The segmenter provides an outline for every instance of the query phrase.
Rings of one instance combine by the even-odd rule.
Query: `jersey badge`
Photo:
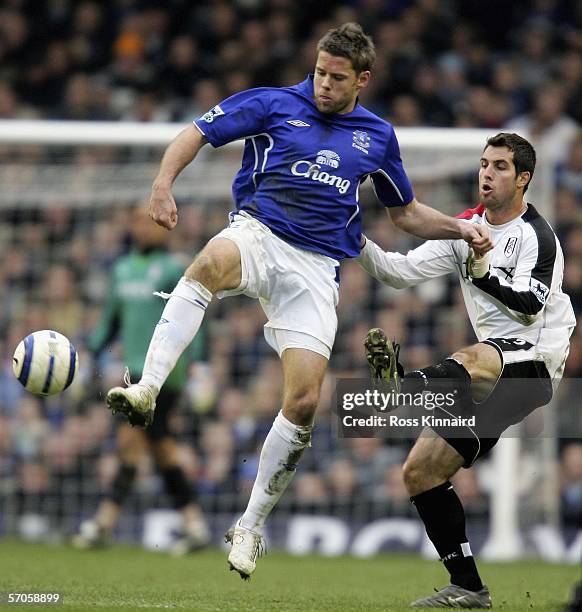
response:
[[[353,132],[353,140],[352,147],[353,147],[367,154],[369,153],[370,141],[370,136],[364,131],[357,130]]]
[[[295,120],[287,120],[286,122],[296,127],[310,127],[310,124],[298,119],[293,119]]]
[[[224,112],[219,105],[217,105],[214,107],[202,116],[201,119],[208,123],[212,123],[216,117],[226,114]]]
[[[517,237],[509,237],[508,240],[504,249],[504,253],[505,257],[509,258],[513,253],[515,249],[517,242]]]
[[[549,293],[549,288],[537,279],[532,277],[530,280],[530,290],[541,304],[545,304]]]

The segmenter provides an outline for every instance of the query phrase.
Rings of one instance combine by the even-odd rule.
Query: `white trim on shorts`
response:
[[[292,348],[308,350],[321,355],[329,361],[331,354],[331,348],[317,338],[307,333],[291,330],[264,326],[264,334],[266,342],[278,353],[279,357],[282,357],[284,351]]]

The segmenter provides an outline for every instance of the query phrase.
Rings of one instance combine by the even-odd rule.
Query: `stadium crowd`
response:
[[[279,0],[187,1],[116,0],[108,2],[7,0],[0,9],[0,118],[39,118],[95,120],[190,121],[226,96],[251,86],[295,84],[312,70],[314,42],[333,24],[356,19],[375,37],[378,53],[375,76],[361,102],[398,126],[445,126],[527,129],[533,142],[551,151],[556,189],[555,226],[566,254],[565,287],[578,314],[582,308],[582,15],[580,3],[555,0],[500,2],[412,0],[329,2]],[[104,408],[103,391],[120,381],[123,368],[116,344],[94,361],[83,347],[99,316],[112,263],[130,248],[127,207],[0,209],[0,288],[4,305],[0,313],[0,493],[0,532],[16,528],[9,517],[50,516],[52,525],[71,534],[82,515],[91,513],[115,469],[113,419]],[[333,393],[336,378],[368,376],[361,343],[369,327],[379,326],[402,344],[406,368],[425,366],[473,339],[460,294],[452,280],[435,283],[430,289],[390,290],[371,281],[353,261],[342,265],[338,334],[312,444],[284,501],[282,508],[370,517],[413,514],[400,473],[407,442],[337,438]],[[207,321],[207,359],[191,365],[189,386],[173,425],[181,442],[183,463],[207,510],[234,512],[244,506],[256,472],[259,447],[279,406],[281,382],[275,354],[267,346],[262,336],[263,315],[256,305],[240,297],[214,303]],[[12,375],[11,358],[15,346],[30,330],[57,328],[75,342],[84,366],[72,388],[66,394],[42,400],[24,392]],[[573,524],[582,505],[582,440],[572,436],[572,407],[567,388],[563,413],[558,409],[560,490],[563,522]],[[224,225],[231,202],[181,202],[179,227],[169,236],[171,249],[191,256]],[[480,468],[462,471],[455,483],[469,513],[485,518],[494,477],[486,461]],[[407,250],[413,242],[393,228],[374,199],[367,194],[365,223],[369,235],[391,250]],[[160,496],[161,485],[150,464],[143,463],[133,510]],[[582,331],[575,330],[565,375],[582,379]],[[471,187],[466,188],[465,208],[473,204]],[[25,533],[35,533],[35,524],[17,526]],[[539,482],[524,483],[532,492]]]

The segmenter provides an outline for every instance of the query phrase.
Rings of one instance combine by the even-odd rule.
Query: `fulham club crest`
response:
[[[517,243],[517,237],[509,237],[506,245],[504,249],[504,253],[505,257],[509,258],[513,253],[515,249],[515,247]]]

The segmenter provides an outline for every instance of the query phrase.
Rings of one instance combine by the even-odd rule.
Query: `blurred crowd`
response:
[[[95,360],[84,347],[100,313],[112,263],[131,247],[128,208],[93,210],[54,209],[0,212],[1,222],[11,233],[0,261],[0,282],[4,303],[0,319],[0,492],[1,531],[19,528],[26,534],[37,527],[14,522],[34,515],[71,534],[81,517],[89,515],[111,483],[117,464],[115,453],[115,420],[104,407],[104,391],[120,382],[124,366],[118,343],[113,343]],[[395,290],[380,286],[350,260],[342,265],[338,335],[320,406],[312,448],[305,455],[296,478],[283,500],[282,511],[320,512],[366,520],[389,516],[413,516],[401,475],[401,465],[411,441],[339,437],[334,392],[338,378],[369,377],[361,343],[369,327],[380,326],[402,343],[402,359],[407,368],[424,366],[474,340],[455,279],[444,279],[419,289]],[[180,441],[183,465],[206,511],[236,513],[246,501],[256,472],[260,446],[280,405],[281,375],[279,360],[263,339],[264,314],[254,301],[242,297],[213,302],[206,321],[207,343],[204,360],[191,364],[189,382],[172,425]],[[24,391],[12,374],[11,354],[18,341],[33,329],[57,329],[71,338],[80,352],[81,370],[71,388],[61,395],[40,399]],[[574,526],[582,499],[582,446],[577,408],[580,386],[567,392],[567,401],[555,408],[560,420],[559,459],[562,519]],[[182,204],[178,228],[169,235],[171,249],[191,255],[224,224],[228,204]],[[474,469],[461,471],[455,482],[470,515],[486,520],[489,494],[495,485],[495,477],[486,461]],[[166,504],[155,468],[148,460],[141,466],[136,495],[128,512]],[[413,245],[409,238],[391,227],[385,213],[368,200],[370,234],[392,250],[405,250]],[[523,472],[524,494],[536,499],[543,487],[538,464],[542,441],[538,439],[525,454]],[[574,236],[580,229],[565,234],[567,276],[566,289],[576,298],[572,277],[579,278],[581,241]],[[566,371],[568,376],[582,378],[582,334],[576,333]]]
[[[582,119],[582,9],[576,0],[527,0],[480,2],[476,0],[313,0],[164,0],[110,0],[104,3],[90,0],[6,0],[0,9],[0,118],[39,117],[58,119],[190,120],[229,95],[253,86],[295,84],[313,70],[315,44],[330,26],[347,21],[359,21],[375,39],[378,56],[372,86],[362,93],[362,100],[370,109],[398,125],[499,127],[530,113],[536,129],[543,130],[559,120],[564,134]]]
[[[582,309],[582,7],[576,1],[364,0],[318,2],[314,0],[142,1],[5,0],[0,9],[0,118],[42,118],[95,120],[190,121],[226,96],[251,86],[295,84],[313,69],[315,43],[330,25],[357,20],[374,36],[378,53],[375,77],[361,102],[399,126],[448,126],[527,129],[533,141],[546,143],[553,156],[555,226],[566,255],[564,286],[578,314]],[[91,514],[115,471],[114,420],[104,408],[103,392],[120,381],[124,365],[115,343],[95,361],[85,350],[85,343],[100,314],[113,262],[131,248],[127,202],[113,202],[108,206],[72,209],[60,207],[0,209],[0,390],[0,533],[16,528],[10,517],[47,517],[65,531],[74,532],[81,516]],[[408,369],[432,363],[474,339],[455,279],[445,279],[417,289],[396,291],[378,285],[349,260],[342,265],[338,334],[312,444],[288,493],[283,497],[283,509],[339,513],[364,519],[393,515],[413,515],[399,470],[410,442],[338,438],[333,393],[337,377],[368,377],[361,344],[369,327],[379,326],[402,344],[403,362]],[[256,471],[260,445],[280,404],[281,376],[278,360],[262,338],[263,313],[254,301],[233,298],[212,304],[207,319],[207,356],[190,367],[190,382],[172,424],[181,443],[183,463],[207,510],[235,512],[246,502]],[[29,331],[49,328],[67,334],[79,349],[82,368],[69,392],[43,400],[26,393],[12,375],[11,358],[15,346]],[[557,409],[559,438],[555,468],[563,523],[573,525],[582,504],[582,439],[570,435],[576,391]],[[190,258],[225,224],[229,201],[187,201],[180,203],[180,224],[169,236],[169,248]],[[455,484],[470,514],[485,518],[495,477],[486,461],[479,468],[460,472]],[[363,194],[366,232],[386,248],[405,251],[416,243],[390,226],[382,209],[368,192]],[[160,499],[161,483],[150,463],[143,463],[133,504]],[[582,331],[576,329],[565,375],[582,379]],[[467,178],[457,212],[474,204],[472,178]],[[535,499],[540,483],[533,475],[527,484]],[[425,201],[431,202],[430,185],[415,184],[417,192],[428,191]],[[21,529],[42,529],[34,521]]]

